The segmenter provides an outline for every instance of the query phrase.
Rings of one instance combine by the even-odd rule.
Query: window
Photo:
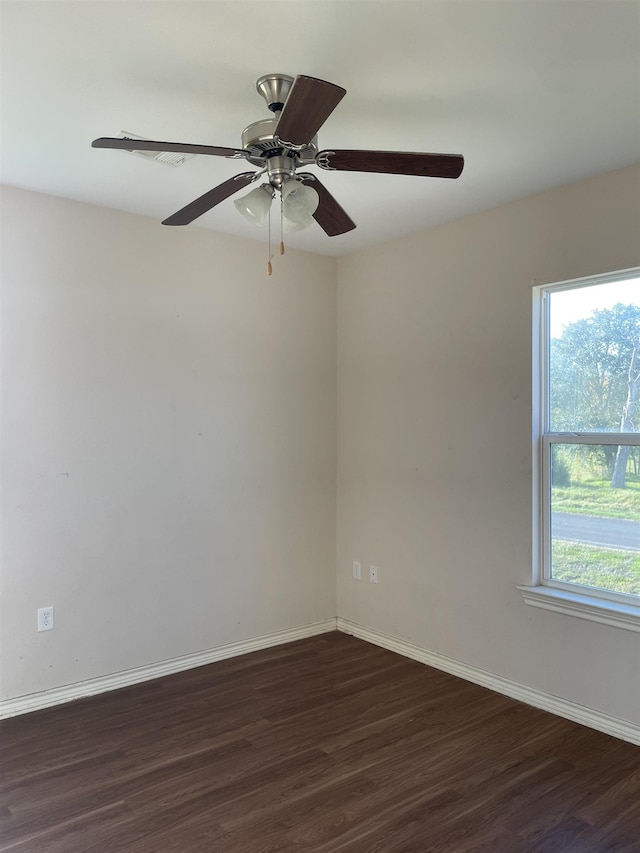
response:
[[[610,275],[534,288],[534,559],[534,586],[521,588],[527,603],[640,630],[640,268]]]

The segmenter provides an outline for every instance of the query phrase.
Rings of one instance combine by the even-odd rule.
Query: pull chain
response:
[[[282,190],[280,196],[280,237],[279,254],[282,255],[284,254],[285,250],[283,238],[283,201]]]
[[[271,252],[271,209],[269,209],[268,216],[268,252],[267,273],[269,276],[272,275],[272,265],[271,261],[273,256]]]

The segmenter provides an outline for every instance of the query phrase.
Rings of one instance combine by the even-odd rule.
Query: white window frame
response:
[[[532,366],[533,402],[533,569],[531,585],[517,587],[528,605],[640,632],[640,596],[624,594],[557,580],[551,577],[551,512],[550,453],[553,444],[602,444],[639,446],[640,433],[597,433],[551,432],[549,417],[549,297],[551,293],[640,277],[640,267],[603,275],[593,276],[545,285],[533,284],[533,361]]]

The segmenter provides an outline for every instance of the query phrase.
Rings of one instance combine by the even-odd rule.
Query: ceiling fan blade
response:
[[[117,149],[131,151],[150,151],[184,153],[200,154],[236,158],[245,158],[249,152],[242,149],[183,143],[176,143],[137,139],[101,137],[92,141],[91,146],[95,148]]]
[[[463,169],[464,161],[463,155],[357,150],[320,151],[316,157],[317,164],[325,169],[395,174],[447,178],[458,178]]]
[[[316,176],[309,173],[302,173],[297,176],[319,193],[319,204],[313,216],[318,223],[328,236],[337,236],[348,232],[356,228],[356,225],[346,212]]]
[[[282,141],[295,145],[305,145],[311,142],[318,131],[346,93],[345,89],[331,83],[311,77],[300,75],[295,78],[274,132]]]
[[[251,183],[256,173],[242,173],[231,178],[204,194],[163,221],[163,225],[179,226],[188,224],[211,209],[219,203]]]

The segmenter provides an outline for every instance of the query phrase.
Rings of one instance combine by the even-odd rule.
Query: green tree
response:
[[[640,400],[640,340],[633,349],[628,374],[628,392],[621,419],[620,428],[621,432],[635,431],[635,416],[637,407]],[[626,473],[628,461],[631,451],[631,447],[627,445],[619,445],[617,452],[611,482],[613,488],[626,488]]]
[[[634,419],[640,388],[640,380],[637,376],[638,352],[640,348],[640,306],[619,304],[610,309],[595,310],[591,316],[567,325],[560,337],[551,341],[550,373],[551,383],[551,428],[555,431],[600,432],[637,430]],[[619,452],[615,445],[605,446],[601,450],[609,477],[615,477],[611,485],[624,486],[628,451]]]

